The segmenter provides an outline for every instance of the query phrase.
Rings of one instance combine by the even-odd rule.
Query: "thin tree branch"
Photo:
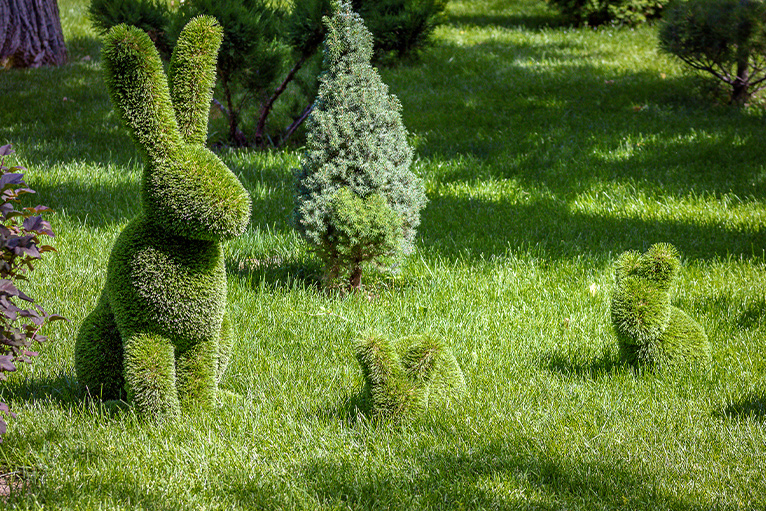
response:
[[[284,79],[264,104],[261,109],[258,122],[255,133],[255,142],[256,146],[261,146],[263,142],[263,132],[265,128],[266,120],[272,109],[275,102],[278,98],[286,89],[288,85],[293,79],[298,70],[303,66],[307,59],[307,55],[302,55],[298,61],[290,70]]]
[[[286,142],[287,140],[294,132],[312,112],[314,107],[314,103],[310,103],[304,110],[298,118],[294,120],[294,122],[287,128],[283,137],[277,147],[282,147]]]

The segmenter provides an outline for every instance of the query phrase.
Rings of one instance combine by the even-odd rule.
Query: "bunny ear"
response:
[[[215,74],[217,54],[222,41],[223,31],[216,19],[210,16],[199,16],[190,20],[181,33],[172,55],[169,72],[170,93],[181,135],[187,143],[205,145],[207,137],[208,118],[215,82]]]
[[[180,145],[181,140],[171,103],[166,79],[159,55],[153,43],[147,34],[138,28],[121,24],[112,28],[105,37],[102,55],[106,83],[113,103],[125,123],[129,129],[134,140],[147,154],[150,159],[163,160],[168,157],[168,153]]]

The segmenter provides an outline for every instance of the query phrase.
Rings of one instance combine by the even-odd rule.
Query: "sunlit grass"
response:
[[[435,43],[417,62],[380,71],[400,101],[430,202],[423,212],[416,252],[393,273],[365,275],[366,294],[330,295],[316,288],[321,268],[291,228],[293,169],[300,163],[298,146],[280,152],[228,151],[219,153],[254,197],[252,220],[246,233],[226,246],[229,293],[238,342],[222,387],[231,392],[212,413],[187,412],[178,421],[146,422],[127,410],[116,412],[84,399],[72,366],[76,330],[99,298],[111,245],[123,226],[139,211],[140,155],[114,116],[101,76],[96,35],[84,19],[85,1],[59,1],[72,61],[62,68],[1,73],[0,143],[13,142],[37,202],[51,206],[57,254],[47,254],[24,289],[49,311],[63,313],[71,321],[52,325],[39,357],[0,388],[18,415],[0,447],[0,466],[29,468],[31,492],[8,504],[23,509],[560,509],[762,509],[766,504],[766,351],[766,183],[764,115],[758,107],[740,110],[714,103],[678,63],[656,52],[655,27],[587,29],[561,27],[543,1],[451,0]],[[635,371],[620,364],[608,310],[614,260],[624,249],[642,250],[662,240],[680,248],[683,264],[673,301],[702,324],[712,342],[713,362],[710,372],[658,373]],[[449,410],[436,410],[404,424],[371,421],[354,407],[363,381],[350,344],[356,334],[369,328],[394,336],[426,332],[445,336],[465,374],[470,397]]]

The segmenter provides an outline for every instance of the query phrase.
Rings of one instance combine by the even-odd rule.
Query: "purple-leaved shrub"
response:
[[[0,258],[0,380],[6,380],[6,372],[16,371],[18,362],[30,362],[38,353],[31,350],[33,342],[41,343],[48,339],[39,333],[40,328],[49,321],[65,319],[59,315],[47,313],[28,296],[16,287],[18,281],[27,279],[27,274],[34,269],[34,261],[41,258],[43,253],[56,250],[51,246],[41,244],[40,236],[55,236],[50,225],[40,214],[51,209],[45,206],[28,207],[20,209],[16,207],[22,194],[35,193],[23,180],[23,166],[5,167],[5,157],[14,152],[10,144],[0,147],[0,247],[2,251]],[[0,402],[0,443],[6,431],[5,415],[15,416],[4,402]],[[19,306],[18,300],[28,303]]]

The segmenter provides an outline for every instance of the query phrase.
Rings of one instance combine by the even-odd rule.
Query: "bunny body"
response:
[[[670,305],[670,290],[680,267],[678,253],[672,245],[659,243],[654,245],[644,254],[633,251],[623,253],[617,261],[615,272],[615,287],[612,295],[611,310],[612,322],[617,335],[622,359],[631,364],[645,364],[659,366],[686,364],[709,365],[711,357],[709,341],[702,327],[682,310]]]
[[[226,316],[226,276],[222,242],[239,234],[246,228],[250,211],[250,197],[234,175],[214,154],[204,147],[217,51],[221,41],[221,29],[213,18],[201,17],[191,20],[180,36],[170,67],[170,89],[151,39],[138,29],[121,25],[113,28],[105,37],[104,66],[112,100],[147,160],[141,183],[142,212],[127,225],[116,241],[109,259],[105,286],[97,306],[81,325],[75,349],[75,364],[79,380],[93,394],[106,399],[128,398],[139,412],[155,415],[173,414],[188,406],[207,406],[216,398],[217,386],[231,354],[230,322]]]

